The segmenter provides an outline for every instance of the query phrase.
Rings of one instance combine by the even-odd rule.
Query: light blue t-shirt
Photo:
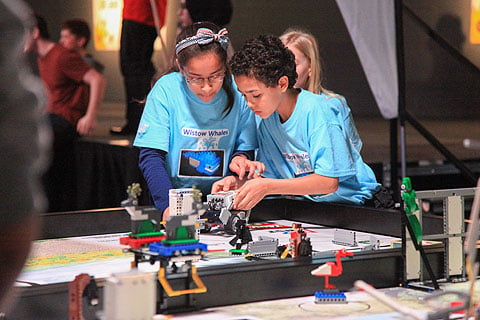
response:
[[[223,89],[208,103],[201,101],[189,88],[183,76],[178,72],[165,75],[157,81],[149,94],[134,143],[135,147],[144,147],[162,150],[167,152],[166,158],[167,170],[174,188],[180,188],[196,186],[201,189],[204,194],[210,193],[212,183],[226,175],[233,151],[238,150],[255,150],[257,146],[256,132],[254,114],[246,105],[245,101],[236,89],[233,81],[234,104],[228,116],[223,111],[227,103],[227,94]]]
[[[290,118],[285,122],[281,124],[279,115],[275,112],[268,118],[260,121],[258,129],[258,138],[259,142],[258,159],[266,164],[266,170],[264,176],[268,178],[281,178],[285,179],[304,176],[313,173],[329,177],[339,177],[339,189],[334,193],[326,195],[311,195],[306,197],[317,202],[332,202],[362,204],[366,199],[370,199],[372,195],[379,187],[373,172],[363,161],[360,155],[361,141],[352,122],[349,107],[339,98],[330,98],[325,95],[317,95],[305,90],[301,90],[294,110]],[[356,137],[349,135],[356,133]]]

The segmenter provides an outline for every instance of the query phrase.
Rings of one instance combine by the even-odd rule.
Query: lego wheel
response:
[[[231,235],[235,235],[237,231],[237,225],[236,227],[237,222],[241,219],[236,215],[231,215],[228,219],[227,223],[224,225],[224,229],[226,233]]]
[[[200,229],[200,233],[208,233],[210,232],[212,227],[210,226],[212,225],[205,225],[203,229]]]
[[[310,256],[312,253],[312,247],[310,242],[308,238],[308,242],[307,240],[302,240],[298,246],[298,256]]]

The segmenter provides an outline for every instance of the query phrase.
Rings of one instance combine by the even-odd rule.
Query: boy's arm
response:
[[[96,125],[96,118],[98,110],[100,104],[103,100],[106,84],[106,80],[102,74],[95,70],[96,69],[91,68],[84,74],[82,81],[89,85],[89,102],[86,114],[79,120],[77,126],[77,130],[80,135],[88,135],[92,133]]]
[[[235,209],[248,210],[252,208],[266,196],[275,194],[292,195],[329,194],[335,192],[338,188],[338,178],[334,177],[328,177],[317,174],[312,174],[302,177],[287,179],[277,179],[265,178],[253,179],[246,181],[242,187],[237,190],[234,205]]]

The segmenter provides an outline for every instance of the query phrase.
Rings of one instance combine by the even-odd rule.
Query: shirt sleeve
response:
[[[67,54],[61,54],[59,61],[59,65],[63,73],[69,78],[79,83],[83,81],[84,76],[91,68],[83,59],[79,54],[73,51],[68,51]]]
[[[242,109],[241,118],[239,122],[241,128],[237,139],[236,148],[237,151],[243,151],[254,150],[258,148],[257,135],[256,123],[255,119],[255,115],[246,105],[244,101],[243,97],[240,96],[242,105]]]
[[[173,188],[165,166],[165,160],[166,152],[161,150],[157,150],[149,148],[140,148],[139,162],[139,166],[143,174],[148,186],[156,208],[163,214],[163,212],[169,205],[169,190]]]
[[[170,110],[167,106],[168,102],[166,93],[160,83],[160,79],[149,94],[148,94],[145,107],[142,115],[136,137],[134,142],[134,146],[152,148],[166,151],[170,149],[170,126],[169,119],[174,116],[170,114]]]
[[[317,126],[310,125],[308,129],[310,133],[308,137],[310,148],[309,152],[312,159],[312,163],[314,167],[314,172],[318,174],[330,177],[346,177],[356,174],[355,162],[352,154],[351,145],[347,140],[342,130],[342,126],[336,121],[326,121]]]

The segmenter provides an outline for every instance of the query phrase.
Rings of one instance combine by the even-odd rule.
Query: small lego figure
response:
[[[290,238],[288,246],[280,246],[279,251],[280,257],[283,259],[290,255],[293,259],[299,256],[310,256],[312,253],[312,246],[309,238],[307,238],[307,235],[300,223],[293,223],[292,227],[292,231],[290,233]]]
[[[422,228],[418,219],[415,214],[419,209],[419,208],[416,202],[416,193],[412,186],[411,181],[409,177],[405,177],[402,179],[401,192],[401,196],[403,200],[404,204],[404,208],[408,221],[412,227],[417,243],[421,242],[423,237],[423,233]]]
[[[336,262],[328,262],[322,265],[311,271],[311,274],[315,276],[321,276],[325,277],[325,281],[324,290],[315,292],[315,303],[346,303],[346,298],[343,292],[339,292],[334,285],[329,283],[329,276],[338,276],[342,274],[343,270],[342,262],[341,257],[351,256],[355,255],[351,252],[349,252],[344,249],[340,249],[335,254]]]
[[[246,253],[246,250],[242,250],[242,245],[247,244],[253,240],[251,233],[247,225],[245,220],[238,220],[236,223],[235,227],[236,231],[236,236],[230,241],[230,245],[235,246],[235,249],[229,251],[233,254],[239,254]]]

